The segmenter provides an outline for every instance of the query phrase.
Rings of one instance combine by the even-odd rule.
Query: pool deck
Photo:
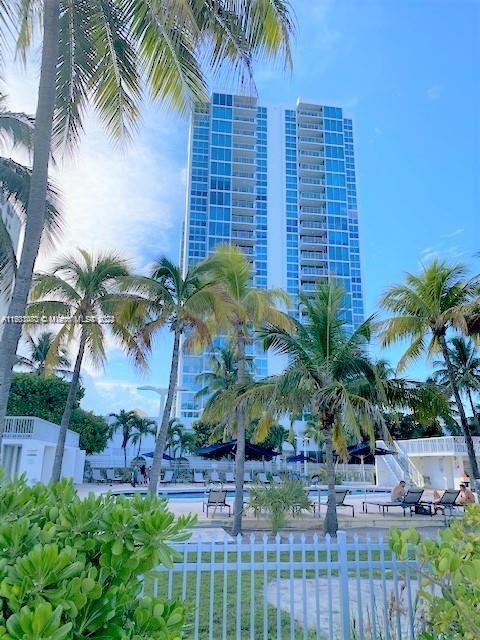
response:
[[[414,514],[411,518],[408,512],[404,517],[402,509],[396,509],[383,516],[375,505],[369,506],[369,513],[362,512],[363,495],[354,494],[347,496],[346,503],[354,505],[356,515],[352,518],[350,510],[339,508],[337,511],[340,529],[346,530],[350,535],[363,537],[371,532],[377,534],[384,533],[388,536],[389,527],[425,529],[425,533],[435,531],[445,526],[445,517],[438,515],[433,517]],[[231,528],[232,518],[226,513],[210,511],[208,520],[203,512],[203,500],[190,498],[178,499],[178,491],[204,491],[205,487],[197,485],[171,485],[167,488],[162,486],[160,490],[175,492],[177,499],[169,501],[168,509],[177,516],[190,513],[197,516],[197,528],[204,532],[197,531],[196,537],[205,535],[208,539],[221,539]],[[294,518],[290,518],[283,532],[305,532],[309,536],[321,530],[326,507],[323,503],[320,516],[307,512],[303,512]],[[146,491],[146,485],[132,488],[130,484],[111,484],[85,484],[77,486],[77,491],[80,497],[85,496],[92,492],[98,496],[110,491],[121,494],[141,493]],[[261,534],[266,533],[270,530],[270,523],[265,517],[255,518],[251,511],[247,510],[243,519],[243,530],[247,533],[253,532]],[[368,499],[389,501],[389,495],[377,496],[369,494]],[[433,492],[426,490],[426,498],[431,500]],[[227,498],[227,502],[233,508],[234,499]],[[223,489],[232,490],[234,485],[225,485]]]

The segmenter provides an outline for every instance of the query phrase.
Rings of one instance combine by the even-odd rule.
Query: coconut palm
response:
[[[71,365],[66,347],[62,345],[58,347],[54,356],[50,358],[50,365],[47,369],[47,359],[54,343],[55,334],[51,331],[44,331],[37,337],[27,332],[24,336],[24,340],[28,355],[17,356],[16,364],[21,366],[41,376],[51,373],[58,375],[71,375]]]
[[[105,363],[105,341],[107,328],[114,339],[140,367],[146,367],[145,350],[134,334],[135,328],[129,313],[125,311],[127,302],[131,302],[134,297],[119,291],[118,286],[120,279],[130,275],[126,262],[115,254],[109,254],[94,256],[81,249],[77,255],[60,259],[50,273],[38,274],[32,283],[31,300],[27,311],[32,315],[59,316],[65,317],[65,322],[55,337],[51,350],[52,356],[57,352],[60,345],[78,339],[78,349],[68,395],[61,422],[52,475],[53,481],[58,481],[60,477],[66,435],[79,383],[80,372],[84,357],[87,353],[94,365],[101,366]]]
[[[474,420],[480,425],[479,417],[474,399],[474,395],[480,393],[480,355],[473,341],[462,336],[458,336],[453,338],[448,344],[449,353],[455,380],[460,392],[465,393],[468,398]],[[448,369],[444,367],[444,361],[435,361],[433,364],[437,369],[434,374],[435,381],[451,391],[450,379]]]
[[[180,110],[185,109],[195,100],[206,100],[205,72],[218,72],[228,65],[239,73],[239,77],[252,77],[252,60],[259,55],[272,60],[282,54],[286,64],[290,65],[289,39],[293,28],[287,0],[255,0],[200,2],[185,0],[170,2],[158,0],[78,0],[51,0],[41,3],[36,0],[24,0],[15,4],[0,2],[0,29],[7,31],[6,21],[10,21],[18,29],[17,48],[23,57],[39,35],[42,40],[42,54],[33,146],[33,162],[28,201],[23,249],[7,315],[18,316],[24,315],[45,221],[49,162],[52,145],[73,148],[79,140],[87,107],[91,103],[114,138],[127,138],[138,119],[143,85],[147,85],[152,98]],[[22,327],[12,323],[5,326],[0,347],[0,436],[3,432],[11,375]]]
[[[469,426],[462,401],[447,341],[447,333],[467,334],[468,330],[467,320],[478,299],[478,278],[468,278],[465,266],[460,264],[449,264],[445,261],[435,260],[430,264],[423,267],[419,275],[406,273],[405,283],[391,287],[381,300],[382,307],[393,315],[383,323],[381,336],[383,345],[387,346],[398,341],[409,340],[409,345],[399,362],[398,369],[402,370],[412,361],[425,354],[430,358],[441,352],[448,373],[449,381],[458,411],[463,434],[465,438],[471,471],[477,485],[477,490],[480,490],[480,474]]]
[[[335,534],[338,528],[335,497],[334,447],[345,458],[347,454],[347,437],[351,435],[358,439],[363,435],[374,441],[374,427],[383,424],[383,417],[378,405],[378,401],[364,397],[359,391],[367,382],[379,398],[383,392],[377,380],[374,366],[367,355],[367,347],[371,334],[371,323],[369,319],[351,333],[341,312],[344,305],[345,292],[342,285],[332,281],[318,285],[313,297],[300,294],[299,299],[303,309],[302,323],[295,320],[293,328],[287,329],[275,323],[268,323],[260,332],[267,348],[288,357],[288,365],[283,373],[255,383],[244,395],[239,402],[262,405],[277,416],[287,412],[297,416],[307,411],[316,425],[316,440],[322,438],[325,444],[325,459],[327,468],[328,498],[327,512],[324,524],[325,532]]]
[[[0,157],[0,191],[2,200],[10,204],[21,222],[25,225],[25,219],[30,185],[31,169],[13,160],[9,157],[5,157],[11,149],[17,149],[27,154],[31,153],[33,145],[34,118],[24,113],[9,111],[5,105],[5,96],[0,93],[0,150],[4,155]],[[9,293],[12,287],[17,267],[16,247],[14,247],[10,235],[2,218],[0,218],[0,292]],[[61,224],[61,211],[59,205],[59,196],[54,184],[48,183],[45,216],[45,227],[43,233],[43,243],[48,246],[58,237]]]
[[[134,445],[138,443],[138,448],[137,455],[139,457],[143,438],[149,435],[156,436],[156,431],[157,425],[156,421],[148,418],[138,416],[136,413],[133,423],[133,427],[134,431],[131,437],[131,441]]]
[[[146,345],[150,347],[154,337],[159,330],[167,327],[173,334],[173,347],[167,395],[161,423],[157,435],[155,450],[150,474],[149,491],[156,495],[160,471],[160,467],[168,433],[168,427],[175,395],[178,373],[180,345],[187,332],[190,336],[185,343],[186,347],[195,340],[200,344],[206,345],[210,340],[210,332],[207,321],[211,313],[220,313],[220,301],[216,287],[204,279],[205,268],[202,264],[189,267],[184,276],[181,268],[164,257],[154,265],[150,276],[123,278],[123,285],[125,289],[133,292],[140,298],[143,311],[149,318],[143,329],[142,336]]]
[[[253,274],[250,264],[240,250],[232,246],[217,246],[215,252],[205,264],[212,279],[221,288],[224,301],[224,312],[217,327],[218,332],[226,332],[235,346],[237,362],[237,382],[240,388],[248,384],[249,378],[247,365],[246,346],[253,342],[254,330],[263,326],[265,322],[276,323],[287,328],[291,325],[289,317],[277,308],[277,304],[283,303],[287,307],[289,299],[285,293],[277,289],[267,290],[257,289],[251,285]],[[233,534],[237,535],[241,530],[243,507],[243,480],[244,476],[246,415],[244,407],[238,404],[235,411],[237,442],[235,464],[236,480],[233,525]],[[231,395],[225,394],[225,407],[230,407]],[[270,422],[270,416],[258,410],[261,416]],[[223,404],[219,402],[217,408],[220,418]]]
[[[122,442],[121,447],[124,452],[124,467],[127,468],[126,450],[128,443],[133,439],[136,426],[136,421],[140,419],[137,413],[132,410],[127,411],[122,409],[119,413],[110,413],[110,418],[114,418],[110,425],[110,437],[117,431],[121,429],[122,431]]]

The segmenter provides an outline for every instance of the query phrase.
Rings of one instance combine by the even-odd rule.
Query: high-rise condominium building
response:
[[[313,292],[318,281],[334,273],[343,283],[347,292],[344,312],[348,325],[353,328],[363,320],[363,309],[352,120],[343,116],[342,108],[298,101],[296,106],[261,106],[255,98],[228,94],[214,93],[211,103],[197,106],[192,116],[190,135],[186,213],[181,254],[184,268],[208,257],[219,243],[231,243],[239,246],[252,264],[255,286],[284,288],[292,296],[292,313],[296,313],[296,298],[299,292]],[[179,373],[177,414],[187,423],[200,417],[202,406],[194,397],[200,385],[195,378],[208,368],[209,353],[197,355],[182,354]],[[251,345],[256,375],[262,376],[272,372],[275,360],[263,352],[259,345]]]

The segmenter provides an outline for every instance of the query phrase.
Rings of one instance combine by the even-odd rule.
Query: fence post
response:
[[[349,590],[349,575],[348,558],[346,532],[344,531],[337,531],[338,554],[339,570],[340,603],[342,631],[342,640],[351,640],[350,625],[350,613]]]

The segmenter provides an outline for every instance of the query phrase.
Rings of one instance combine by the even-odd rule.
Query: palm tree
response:
[[[0,192],[3,200],[10,204],[20,220],[24,225],[26,214],[31,175],[31,169],[13,160],[9,157],[0,156]],[[9,111],[5,106],[6,97],[0,93],[0,150],[6,155],[11,148],[17,149],[29,155],[33,146],[34,119],[27,114]],[[9,294],[12,288],[17,268],[17,258],[16,251],[9,233],[2,218],[0,218],[0,292]],[[60,231],[62,214],[59,204],[59,194],[53,183],[48,183],[47,190],[45,217],[45,226],[42,239],[45,246],[52,244],[58,237]]]
[[[119,413],[111,413],[110,417],[114,419],[110,426],[110,438],[117,430],[122,429],[122,442],[121,447],[124,452],[124,467],[127,468],[126,449],[127,445],[133,437],[136,422],[139,418],[138,414],[132,410],[127,411],[122,409]]]
[[[150,435],[156,436],[156,431],[157,425],[156,421],[148,418],[141,417],[136,414],[133,423],[133,427],[135,430],[131,438],[132,444],[138,444],[137,456],[139,456],[141,448],[143,437]]]
[[[358,391],[366,381],[379,397],[382,391],[377,385],[374,366],[367,355],[367,347],[371,333],[370,319],[350,333],[342,315],[345,293],[342,285],[332,281],[318,285],[313,297],[300,294],[299,299],[303,309],[303,322],[294,321],[293,329],[286,329],[274,323],[268,323],[260,332],[266,347],[288,357],[288,365],[283,373],[255,383],[244,395],[240,402],[264,406],[276,416],[287,412],[293,415],[301,415],[307,410],[316,424],[316,440],[322,437],[325,443],[325,454],[328,484],[328,506],[324,524],[325,532],[334,535],[338,528],[335,497],[334,445],[339,454],[346,457],[347,434],[351,434],[358,438],[363,434],[374,440],[374,427],[383,423],[383,417],[376,400],[366,398]]]
[[[68,395],[61,421],[58,441],[56,449],[52,478],[55,482],[60,479],[66,432],[68,428],[78,386],[81,368],[85,354],[88,354],[92,362],[96,365],[102,366],[105,360],[105,329],[108,327],[116,342],[133,358],[136,365],[146,367],[144,348],[134,335],[131,316],[125,312],[127,303],[135,298],[118,290],[119,279],[129,276],[129,271],[126,262],[115,254],[93,256],[81,249],[78,255],[61,259],[50,273],[38,274],[34,279],[31,292],[31,302],[28,308],[30,314],[50,316],[56,315],[65,318],[65,322],[55,338],[51,350],[52,355],[57,352],[60,345],[78,338],[79,344]]]
[[[460,392],[465,393],[468,398],[472,413],[473,419],[480,425],[479,417],[474,400],[473,395],[480,393],[480,356],[476,347],[473,341],[462,336],[458,336],[453,338],[449,343],[449,353],[456,383]],[[438,367],[434,374],[435,381],[451,391],[450,381],[448,369],[443,367],[444,362],[440,361],[434,361],[434,366]]]
[[[383,323],[382,342],[384,346],[406,339],[410,340],[410,344],[399,362],[398,369],[403,370],[410,361],[417,359],[425,353],[430,358],[437,353],[441,353],[447,370],[450,384],[460,418],[461,427],[465,438],[471,471],[476,483],[478,492],[480,489],[480,474],[469,426],[461,398],[447,342],[447,335],[449,331],[466,334],[468,330],[467,319],[470,315],[478,298],[478,278],[468,279],[466,268],[459,264],[449,264],[444,261],[435,260],[429,265],[423,267],[419,276],[407,272],[404,284],[394,286],[387,291],[381,302],[383,308],[392,313],[392,317]]]
[[[36,338],[31,334],[27,332],[24,337],[29,356],[17,356],[16,364],[20,365],[36,373],[40,376],[44,376],[48,373],[52,372],[58,375],[71,375],[71,365],[66,347],[62,345],[57,349],[57,353],[49,360],[51,366],[47,367],[47,360],[51,351],[55,336],[54,332],[48,331],[44,331]]]
[[[252,287],[253,274],[250,264],[240,250],[232,246],[217,246],[215,252],[205,264],[211,276],[212,281],[216,282],[221,289],[224,300],[223,307],[224,312],[217,327],[219,333],[223,330],[228,333],[235,345],[237,364],[237,384],[242,387],[249,383],[247,364],[246,345],[253,341],[253,329],[260,328],[266,322],[275,322],[284,327],[290,326],[290,318],[276,307],[278,303],[288,304],[288,296],[280,290],[263,290]],[[234,515],[233,522],[233,535],[240,533],[243,513],[243,487],[245,455],[246,414],[243,405],[237,405],[235,413],[237,440],[235,464],[236,478]]]
[[[149,318],[143,329],[142,336],[145,343],[149,348],[155,334],[166,325],[173,334],[174,340],[167,395],[161,423],[157,435],[155,450],[150,474],[149,493],[156,494],[160,472],[160,468],[168,433],[168,427],[177,383],[180,345],[186,334],[189,334],[186,346],[195,340],[204,345],[210,341],[210,332],[207,322],[209,316],[215,311],[219,312],[219,303],[218,292],[212,284],[204,279],[205,269],[203,264],[191,266],[183,276],[181,268],[164,257],[155,264],[149,277],[132,277],[123,279],[123,288],[133,292],[141,299],[142,308]]]
[[[208,415],[209,406],[215,406],[221,396],[223,407],[228,404],[226,397],[228,393],[234,399],[238,391],[238,361],[234,347],[229,341],[225,346],[217,347],[208,364],[211,369],[196,376],[196,381],[204,386],[195,395],[196,399],[207,398],[205,408]],[[212,441],[217,441],[221,438],[224,442],[236,432],[235,417],[235,410],[229,412],[225,411],[216,428],[212,433]],[[249,370],[252,362],[247,360],[246,365],[247,370],[246,375],[249,380],[251,375]]]
[[[69,2],[65,0],[49,0],[40,4],[35,0],[23,0],[12,7],[0,2],[0,22],[7,32],[12,22],[18,29],[17,48],[23,55],[34,42],[36,33],[42,33],[42,55],[33,146],[33,163],[22,252],[8,313],[13,316],[24,315],[45,220],[49,160],[52,144],[74,148],[83,130],[83,119],[89,103],[93,104],[107,128],[115,138],[127,137],[138,119],[143,84],[147,85],[153,98],[183,111],[195,100],[205,100],[207,92],[204,71],[218,72],[227,64],[241,75],[252,78],[252,59],[259,55],[271,60],[282,54],[286,67],[291,65],[289,41],[293,26],[287,0],[258,0],[254,2],[221,0],[212,3],[181,0],[164,5],[150,0],[120,2],[116,0]],[[0,437],[3,432],[11,375],[22,327],[13,323],[5,326],[0,347]]]

